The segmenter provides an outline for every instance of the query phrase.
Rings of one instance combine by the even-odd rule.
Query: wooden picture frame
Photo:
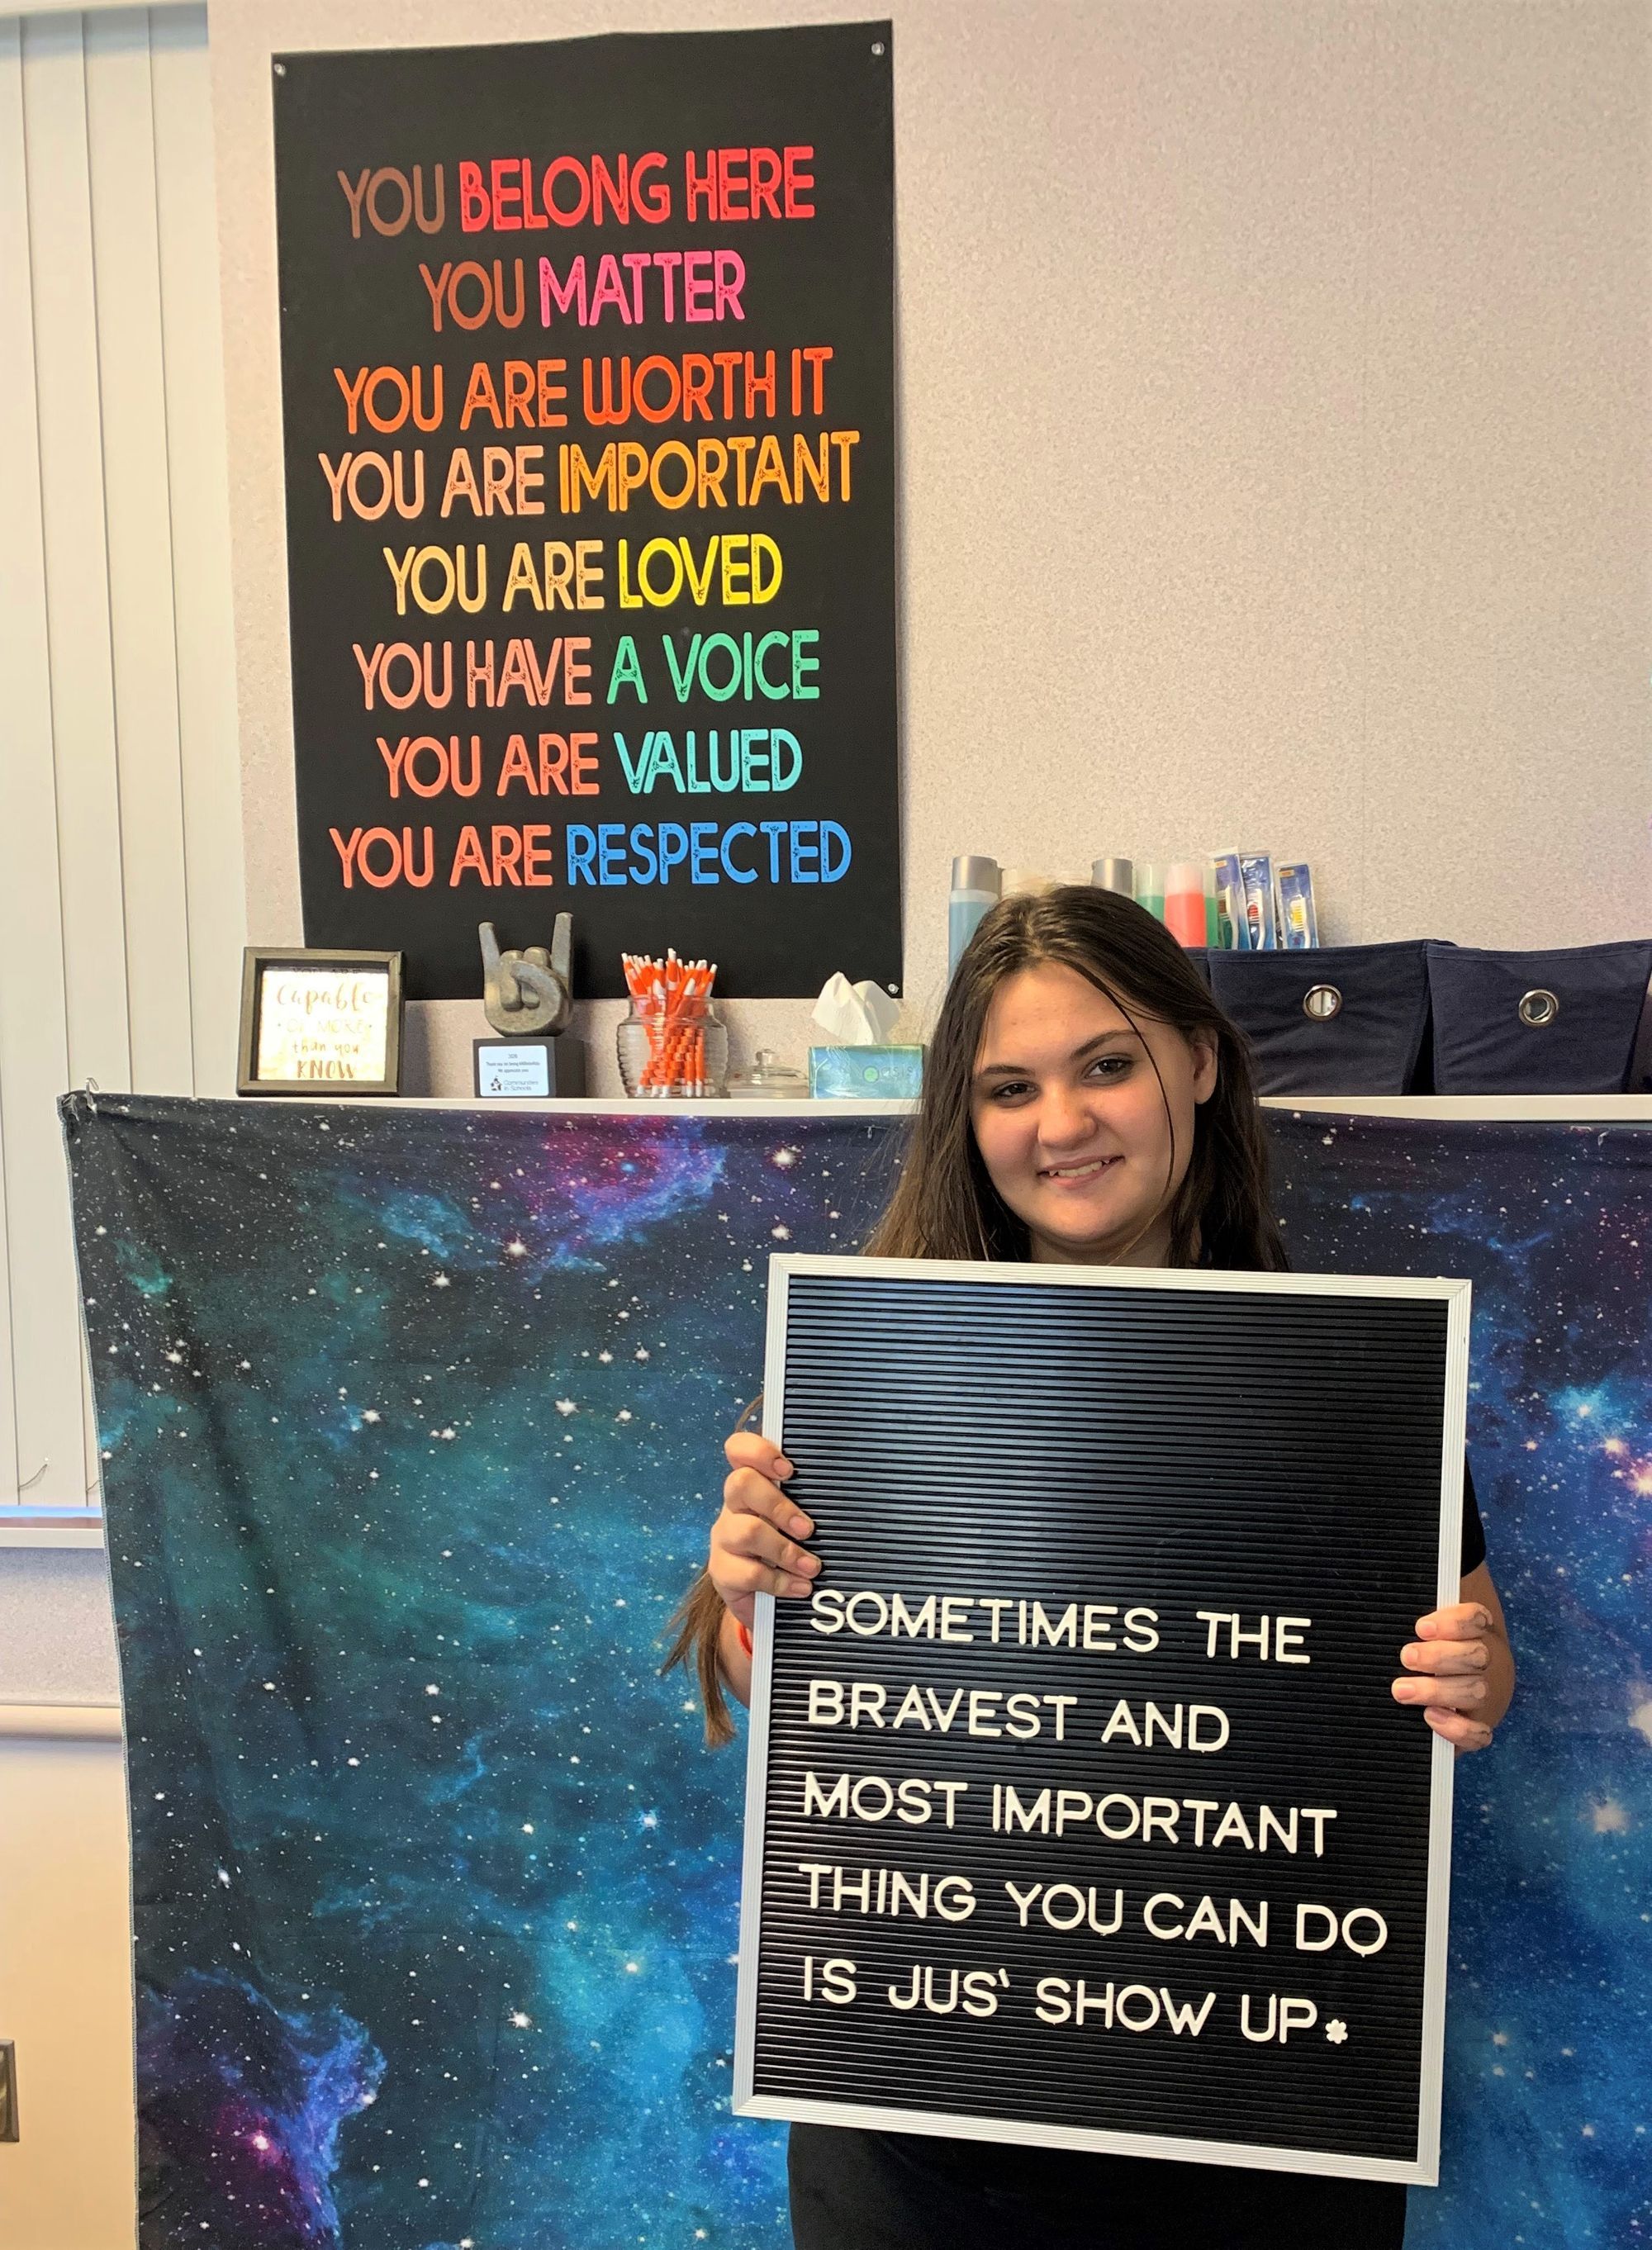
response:
[[[244,950],[237,1088],[239,1095],[318,1095],[394,1096],[400,1093],[404,1006],[404,956],[400,951],[247,946]],[[278,1029],[269,1015],[270,1003],[282,1002],[287,1021]],[[357,979],[353,990],[328,994],[329,980]],[[286,990],[269,989],[269,979],[286,975]]]

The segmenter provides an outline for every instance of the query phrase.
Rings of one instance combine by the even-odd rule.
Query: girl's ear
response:
[[[1196,1104],[1204,1104],[1215,1091],[1219,1070],[1218,1048],[1214,1035],[1204,1031],[1196,1031],[1188,1037],[1193,1063],[1192,1083],[1193,1097]]]

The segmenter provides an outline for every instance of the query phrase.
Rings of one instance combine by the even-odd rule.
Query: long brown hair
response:
[[[1142,1017],[1213,1046],[1218,1065],[1215,1089],[1196,1109],[1192,1148],[1184,1176],[1169,1205],[1170,1264],[1233,1270],[1282,1270],[1288,1262],[1270,1203],[1268,1150],[1257,1108],[1254,1073],[1242,1035],[1216,1004],[1183,948],[1153,916],[1125,897],[1097,888],[1073,886],[1003,901],[983,919],[948,988],[926,1065],[923,1094],[900,1178],[884,1216],[865,1247],[872,1255],[1020,1260],[1028,1257],[1027,1229],[997,1195],[976,1144],[971,1110],[971,1079],[992,999],[1007,977],[1052,963],[1075,970],[1112,1002],[1134,1026]]]
[[[1269,1163],[1249,1054],[1241,1033],[1218,1006],[1179,942],[1146,910],[1109,891],[1075,886],[1002,901],[984,917],[951,978],[937,1022],[899,1179],[886,1211],[864,1247],[867,1255],[1022,1261],[1030,1251],[1026,1228],[996,1192],[977,1146],[971,1121],[971,1080],[992,998],[1007,977],[1047,963],[1071,968],[1106,997],[1134,1026],[1143,1018],[1214,1046],[1218,1071],[1212,1095],[1195,1108],[1192,1145],[1179,1184],[1169,1190],[1179,1156],[1172,1141],[1167,1191],[1171,1264],[1227,1270],[1282,1271],[1289,1262],[1271,1204]],[[694,1661],[705,1707],[708,1743],[727,1742],[734,1733],[717,1656],[724,1604],[703,1571],[672,1620],[675,1633],[664,1669]]]

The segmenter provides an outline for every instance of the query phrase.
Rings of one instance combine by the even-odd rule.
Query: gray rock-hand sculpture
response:
[[[571,914],[562,912],[556,916],[550,950],[540,946],[501,951],[493,923],[483,921],[478,927],[484,970],[484,1010],[490,1025],[502,1036],[539,1036],[560,1033],[570,1018]]]

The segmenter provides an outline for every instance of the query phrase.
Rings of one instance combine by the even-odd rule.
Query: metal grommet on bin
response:
[[[1543,988],[1535,988],[1525,992],[1518,1003],[1517,1011],[1521,1023],[1531,1027],[1543,1027],[1555,1021],[1559,1012],[1559,1004],[1554,992]]]
[[[1314,1021],[1329,1022],[1339,1013],[1343,1004],[1342,995],[1336,986],[1320,983],[1310,988],[1303,997],[1302,1004],[1303,1013]]]

